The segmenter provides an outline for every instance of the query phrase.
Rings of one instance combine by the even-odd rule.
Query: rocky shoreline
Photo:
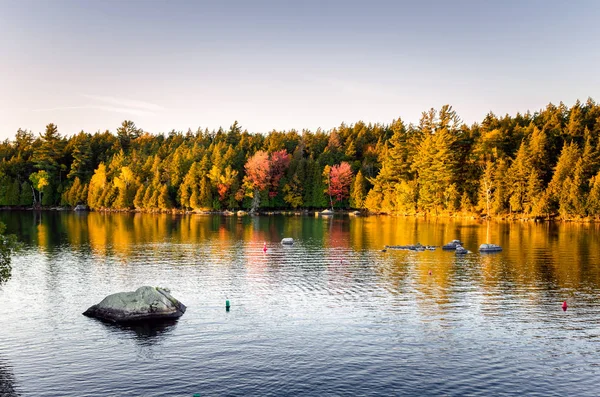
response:
[[[519,216],[507,214],[492,216],[488,216],[471,213],[441,214],[427,214],[423,213],[409,214],[398,214],[376,213],[365,211],[343,209],[336,209],[334,213],[337,215],[342,214],[360,216],[381,216],[404,217],[428,218],[486,220],[503,221],[538,222],[559,222],[582,223],[600,223],[600,218],[582,218],[562,219],[559,215],[555,215],[540,217],[531,217],[520,215]],[[206,215],[239,216],[265,216],[276,215],[299,216],[313,216],[318,215],[323,211],[328,209],[279,210],[267,210],[257,211],[253,213],[249,211],[239,210],[235,212],[227,210],[219,211],[188,210],[178,209],[161,210],[161,209],[144,210],[132,209],[112,209],[102,208],[93,210],[89,209],[78,211],[79,212],[125,213],[165,214]],[[15,207],[6,206],[0,207],[0,211],[74,211],[76,207],[42,207],[38,208],[28,207]]]

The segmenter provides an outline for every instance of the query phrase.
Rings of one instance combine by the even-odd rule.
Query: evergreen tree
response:
[[[28,183],[24,181],[21,185],[20,190],[20,192],[19,205],[24,206],[29,206],[33,204],[33,200],[32,195],[33,190],[32,186]]]
[[[140,210],[144,208],[144,197],[146,190],[146,186],[142,184],[141,184],[138,188],[135,195],[133,203],[135,208],[138,210]]]
[[[36,169],[45,171],[50,175],[58,174],[59,166],[58,160],[60,156],[61,146],[60,142],[61,138],[56,125],[51,123],[46,126],[45,132],[41,137],[41,143],[35,151],[34,153],[33,162]]]
[[[167,210],[172,208],[172,206],[170,198],[168,193],[168,189],[166,185],[164,185],[160,188],[160,192],[157,200],[158,208],[162,210]]]
[[[587,213],[591,216],[596,218],[600,217],[600,172],[591,178],[590,185],[591,187],[589,195],[588,195],[586,204],[587,206]]]
[[[508,168],[507,162],[503,159],[499,159],[495,165],[492,181],[493,199],[491,209],[492,214],[503,214],[507,212],[509,208],[509,191]]]
[[[72,152],[73,162],[72,160],[70,171],[66,176],[70,179],[78,178],[80,179],[87,180],[91,174],[92,166],[92,152],[90,135],[82,132],[72,138],[68,145],[72,147]]]
[[[353,208],[360,209],[364,208],[363,206],[366,196],[366,181],[361,172],[359,170],[356,176],[352,185],[351,193],[350,206]]]
[[[509,177],[509,203],[511,212],[522,212],[524,211],[527,194],[527,190],[529,179],[529,172],[530,168],[528,148],[526,142],[522,142],[517,154],[510,167],[508,175]]]

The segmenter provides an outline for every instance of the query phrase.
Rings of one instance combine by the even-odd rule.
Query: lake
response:
[[[600,227],[590,224],[506,223],[459,220],[371,217],[262,216],[258,217],[41,212],[0,212],[0,221],[26,245],[13,259],[12,277],[0,287],[0,394],[7,396],[185,396],[267,396],[491,395],[596,396],[600,370]],[[189,308],[177,322],[150,326],[111,326],[80,314],[110,293],[133,290],[142,285],[165,286]],[[440,249],[424,252],[381,250],[386,245],[422,244],[439,245],[460,238],[473,253],[461,256]],[[478,254],[478,245],[487,242],[499,244],[505,249],[497,254]],[[282,237],[294,237],[294,246],[281,246]],[[225,299],[231,300],[231,311],[225,311]],[[569,310],[560,309],[565,299]]]

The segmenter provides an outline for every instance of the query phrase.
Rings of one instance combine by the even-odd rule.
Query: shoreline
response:
[[[285,215],[288,216],[318,216],[320,212],[330,208],[317,209],[287,210],[268,210],[258,211],[254,213],[244,210],[231,211],[229,210],[217,211],[187,210],[178,209],[162,210],[157,209],[149,210],[125,209],[95,209],[75,210],[75,207],[43,207],[39,208],[27,207],[16,207],[2,206],[0,211],[12,211],[69,212],[67,211],[80,212],[119,213],[160,214],[187,215],[255,216]],[[424,213],[408,214],[399,214],[375,213],[366,211],[342,209],[336,209],[333,213],[345,215],[367,217],[378,216],[401,217],[405,217],[441,219],[467,219],[484,221],[488,220],[499,221],[546,223],[558,222],[571,223],[600,223],[600,219],[594,218],[586,218],[562,219],[557,216],[536,217],[520,216],[506,214],[494,216],[486,216],[473,213],[439,214]],[[330,217],[333,214],[323,214]]]

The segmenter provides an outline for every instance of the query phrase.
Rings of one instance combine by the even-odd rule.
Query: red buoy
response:
[[[264,242],[263,251],[265,254],[267,251],[267,247],[266,242]]]
[[[563,312],[564,311],[566,311],[568,306],[567,303],[567,301],[564,301],[562,305]]]
[[[432,275],[432,271],[430,269],[428,273],[430,275]]]

